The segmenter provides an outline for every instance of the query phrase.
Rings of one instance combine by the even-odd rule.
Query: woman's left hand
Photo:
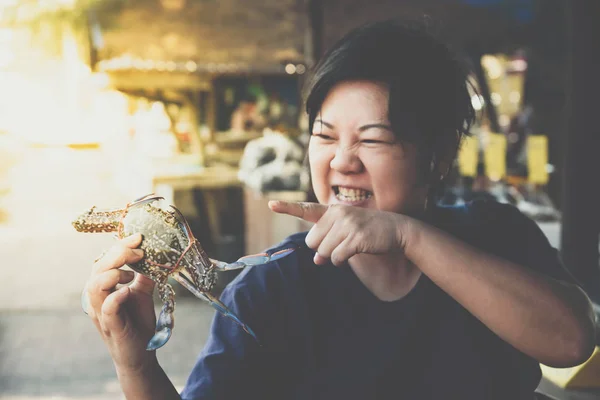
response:
[[[355,255],[363,253],[370,254],[381,254],[402,251],[406,248],[408,226],[410,218],[400,214],[343,205],[324,205],[316,203],[303,202],[293,203],[281,201],[270,201],[269,206],[272,211],[279,213],[288,214],[315,223],[306,237],[306,245],[317,252],[314,259],[315,264],[325,264],[329,260],[336,266],[342,265]]]

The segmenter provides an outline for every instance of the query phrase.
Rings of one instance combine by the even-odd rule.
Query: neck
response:
[[[399,252],[379,255],[367,254],[359,254],[354,256],[349,260],[349,264],[358,278],[378,299],[389,302],[399,300],[407,295],[415,286],[421,274],[420,270],[405,257],[403,253]]]

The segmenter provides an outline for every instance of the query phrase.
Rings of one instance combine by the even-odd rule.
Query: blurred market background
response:
[[[595,302],[600,302],[600,271],[598,267],[598,232],[600,225],[595,179],[599,146],[598,111],[600,48],[600,3],[595,0],[104,0],[0,0],[0,255],[2,286],[0,293],[0,399],[71,399],[98,400],[121,398],[111,362],[93,326],[80,310],[79,298],[94,258],[114,241],[110,235],[78,235],[69,224],[76,214],[91,207],[116,208],[148,193],[158,193],[181,210],[210,256],[230,262],[245,254],[254,253],[307,226],[292,218],[271,214],[265,205],[269,199],[310,200],[303,162],[308,133],[301,97],[302,81],[326,48],[351,28],[368,21],[389,17],[428,18],[432,31],[450,42],[472,68],[472,101],[480,116],[472,138],[464,142],[446,189],[439,195],[442,204],[460,204],[481,196],[512,204],[538,222]],[[181,388],[205,340],[213,309],[178,289],[175,332],[170,342],[157,354],[175,384]],[[600,399],[600,355],[583,367],[559,371],[547,369],[540,389],[560,399]],[[221,287],[231,279],[231,275],[221,277]]]

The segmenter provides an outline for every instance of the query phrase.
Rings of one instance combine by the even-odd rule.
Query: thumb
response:
[[[101,321],[104,330],[106,334],[110,335],[114,332],[119,332],[123,330],[126,323],[125,318],[122,312],[124,304],[130,296],[130,291],[129,287],[125,286],[110,294],[105,300],[101,309],[102,316]]]
[[[134,281],[130,286],[133,289],[147,295],[152,295],[155,287],[155,282],[149,278],[137,272]]]
[[[316,223],[325,213],[328,209],[328,206],[316,203],[302,202],[269,201],[268,205],[271,210],[275,212],[294,216],[310,222]]]

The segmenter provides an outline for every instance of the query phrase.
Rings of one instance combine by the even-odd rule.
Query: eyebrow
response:
[[[387,130],[392,131],[392,127],[390,125],[379,123],[373,123],[375,124],[370,124],[364,125],[359,128],[359,131],[362,132],[372,128],[379,128]],[[333,125],[320,119],[316,119],[314,123],[319,123],[325,126],[330,129],[334,129]]]

